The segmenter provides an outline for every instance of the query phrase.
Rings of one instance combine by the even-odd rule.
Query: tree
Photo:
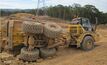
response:
[[[79,4],[75,3],[71,6],[62,6],[64,5],[51,6],[46,8],[47,14],[49,16],[63,19],[67,20],[71,20],[75,17],[73,16],[85,17],[90,19],[90,22],[91,20],[93,24],[95,20],[95,17],[97,17],[99,22],[99,24],[103,24],[107,23],[107,13],[100,12],[96,7],[92,5],[88,5],[82,6]],[[26,9],[28,10],[24,10],[12,11],[14,10],[10,11],[6,10],[1,10],[1,16],[6,16],[12,14],[18,13],[19,12],[30,13],[34,15],[36,12],[36,10],[34,9]],[[43,8],[40,8],[39,11],[38,15],[39,14],[40,15],[44,15],[44,13]]]

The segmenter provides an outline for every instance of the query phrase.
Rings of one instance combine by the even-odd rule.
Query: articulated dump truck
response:
[[[78,47],[76,48],[81,48],[83,50],[88,51],[93,49],[95,44],[99,39],[99,35],[95,32],[96,27],[92,27],[92,25],[89,20],[89,19],[81,17],[71,20],[73,21],[69,23],[63,23],[63,25],[60,25],[60,23],[46,22],[41,22],[43,23],[36,21],[25,21],[21,22],[18,20],[10,20],[3,22],[1,20],[0,33],[0,52],[2,53],[4,51],[10,51],[12,52],[16,46],[20,45],[24,44],[23,45],[20,50],[18,57],[20,60],[29,61],[35,61],[39,58],[46,58],[55,55],[57,51],[60,46],[68,47],[72,45],[74,45]]]

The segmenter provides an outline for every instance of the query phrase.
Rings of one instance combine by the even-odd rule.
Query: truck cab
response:
[[[72,23],[79,24],[81,24],[86,31],[92,31],[92,25],[89,19],[87,18],[79,17],[81,18],[76,18],[72,20]]]
[[[98,41],[99,37],[98,39],[99,36],[96,32],[94,28],[93,28],[91,23],[89,19],[87,18],[80,17],[78,18],[73,19],[71,23],[70,22],[68,29],[69,27],[70,38],[71,36],[70,45],[77,45],[77,47],[79,47],[83,49],[84,50],[92,50],[94,47],[95,42]]]

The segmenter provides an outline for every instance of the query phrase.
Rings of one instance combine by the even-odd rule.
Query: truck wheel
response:
[[[45,48],[40,48],[40,57],[45,58],[51,57],[55,55],[56,53],[56,49],[54,48],[49,48],[51,49]]]
[[[28,51],[26,47],[25,47],[21,49],[21,52],[19,56],[19,59],[26,61],[30,61],[31,62],[32,61],[36,61],[39,57],[39,50],[37,49],[33,49],[32,51]]]
[[[47,37],[51,38],[55,38],[59,36],[61,32],[61,27],[55,23],[46,23],[44,26],[44,33]]]
[[[86,36],[81,44],[81,48],[85,51],[88,51],[93,49],[94,47],[94,41],[92,37],[90,36]]]
[[[35,33],[36,34],[43,33],[43,27],[41,23],[37,22],[31,22],[25,21],[22,26],[23,30],[23,32],[28,33]]]

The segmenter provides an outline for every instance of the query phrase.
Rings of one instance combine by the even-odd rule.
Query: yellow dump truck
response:
[[[94,48],[95,42],[97,42],[99,40],[99,36],[96,32],[96,27],[97,26],[93,27],[88,18],[79,17],[72,20],[72,22],[61,25],[56,23],[45,22],[45,23],[26,21],[21,22],[17,20],[11,20],[4,22],[6,23],[0,23],[2,24],[0,32],[0,51],[2,51],[4,49],[10,50],[14,49],[15,46],[22,44],[24,44],[23,48],[21,48],[19,56],[19,60],[20,59],[27,61],[34,61],[38,59],[39,58],[47,58],[47,57],[55,55],[56,51],[57,51],[59,46],[65,46],[76,45],[78,49],[80,47],[82,49],[86,51],[92,50]],[[65,28],[64,26],[65,24]]]

